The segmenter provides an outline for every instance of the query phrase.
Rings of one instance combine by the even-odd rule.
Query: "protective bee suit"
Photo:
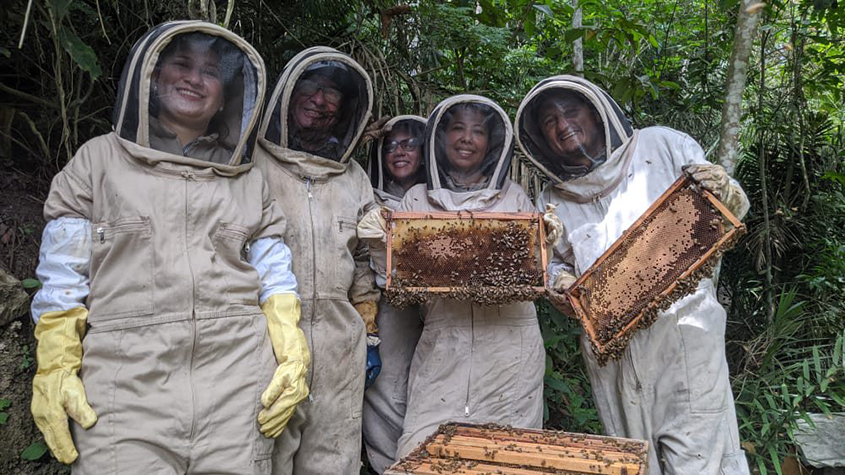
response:
[[[401,436],[406,405],[408,377],[412,358],[422,330],[422,323],[417,306],[400,309],[393,308],[382,297],[376,322],[378,326],[381,343],[379,347],[382,363],[380,377],[364,392],[363,421],[363,437],[370,467],[380,474],[393,463],[398,441]],[[424,168],[422,164],[422,144],[426,121],[421,116],[403,115],[390,119],[383,128],[389,131],[373,144],[368,169],[377,204],[392,209],[396,209],[405,193],[405,188],[396,181],[387,164],[388,149],[393,149],[395,154],[401,153],[399,158],[409,162],[406,167],[414,166],[406,156],[412,153],[419,154],[418,170],[409,178],[424,183]],[[384,288],[384,279],[377,275],[375,280]],[[404,139],[394,143],[390,143],[393,138]],[[401,154],[403,147],[410,149]]]
[[[285,232],[285,217],[273,200],[259,170],[253,169],[248,138],[258,123],[258,113],[265,89],[264,65],[258,53],[240,37],[211,23],[189,21],[165,23],[154,28],[135,44],[122,74],[114,114],[114,132],[90,139],[54,179],[44,209],[45,227],[37,273],[44,286],[33,299],[32,310],[36,325],[38,369],[33,385],[32,412],[49,446],[60,462],[73,463],[73,474],[269,473],[274,440],[270,437],[284,421],[270,421],[270,393],[304,379],[304,369],[288,372],[290,362],[308,360],[304,343],[295,355],[292,345],[305,339],[295,327],[300,312],[290,252],[280,238]],[[67,415],[79,423],[71,423],[72,441],[67,430]],[[197,131],[193,140],[183,140],[191,130]],[[280,412],[293,410],[294,401]]]
[[[538,83],[523,100],[516,117],[516,140],[528,157],[552,180],[537,199],[539,210],[549,203],[555,204],[564,229],[549,266],[550,279],[560,292],[579,276],[683,173],[684,167],[719,167],[708,164],[699,145],[686,134],[661,126],[634,130],[616,103],[604,91],[584,79],[571,76],[556,76]],[[724,346],[726,312],[717,301],[714,282],[709,278],[701,281],[696,291],[660,313],[654,325],[636,332],[620,359],[599,367],[585,334],[582,338],[582,348],[598,411],[607,435],[647,439],[650,444],[649,465],[651,474],[741,474],[749,472],[740,444]],[[718,188],[721,200],[740,217],[748,210],[748,202],[739,185],[720,170],[724,185]],[[579,149],[565,164],[560,151],[566,148]]]
[[[275,447],[273,474],[357,474],[360,466],[362,407],[367,346],[365,324],[356,308],[375,319],[375,306],[381,295],[376,287],[366,247],[356,236],[356,224],[365,212],[375,207],[372,188],[366,173],[350,156],[368,121],[373,99],[371,82],[363,68],[347,55],[329,47],[308,48],[290,60],[277,83],[259,129],[255,163],[264,173],[272,194],[288,218],[284,239],[294,255],[293,270],[298,282],[302,305],[301,327],[306,336],[312,356],[308,374],[311,397],[300,404]]]
[[[412,360],[408,384],[408,400],[402,436],[398,444],[397,459],[405,456],[444,422],[498,423],[527,428],[541,428],[543,412],[543,378],[545,359],[542,339],[533,302],[522,302],[500,306],[481,306],[468,301],[435,298],[423,305],[424,328]],[[400,211],[450,211],[533,212],[534,208],[524,191],[507,177],[513,150],[513,135],[509,118],[499,106],[487,98],[470,95],[458,95],[445,100],[435,108],[428,120],[425,139],[427,185],[417,185],[408,191],[399,206]]]

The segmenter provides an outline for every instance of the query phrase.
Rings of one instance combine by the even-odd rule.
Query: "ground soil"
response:
[[[31,444],[44,441],[30,416],[31,381],[36,369],[34,349],[33,325],[28,313],[0,328],[0,400],[9,400],[10,406],[2,411],[9,415],[6,423],[0,426],[0,474],[26,474],[49,475],[70,473],[69,469],[55,461],[48,453],[35,461],[22,460],[21,453]],[[35,276],[41,234],[44,224],[42,216],[42,210],[47,184],[33,181],[31,177],[19,173],[4,171],[0,176],[0,268],[21,280]]]

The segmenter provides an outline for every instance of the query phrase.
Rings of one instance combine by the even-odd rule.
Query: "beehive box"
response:
[[[384,475],[414,474],[421,475],[465,474],[470,475],[500,474],[505,475],[557,474],[562,475],[605,474],[622,475],[647,475],[648,442],[640,440],[543,430],[517,429],[506,426],[488,425],[476,425],[449,423],[440,426],[436,432],[410,454],[387,470]]]
[[[388,228],[387,280],[385,289],[388,301],[394,306],[402,307],[424,301],[434,296],[473,301],[483,305],[501,304],[523,300],[532,300],[544,294],[547,279],[545,271],[547,261],[545,231],[541,215],[533,213],[405,212],[392,212],[387,216]]]
[[[680,178],[571,286],[566,295],[590,340],[594,352],[600,364],[619,357],[636,329],[649,326],[656,318],[658,313],[696,289],[699,281],[712,275],[713,268],[724,251],[730,248],[745,231],[744,225],[711,193],[701,188],[684,175]],[[565,298],[559,294],[550,295],[551,300]]]

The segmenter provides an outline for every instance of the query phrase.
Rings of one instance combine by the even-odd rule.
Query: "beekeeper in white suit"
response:
[[[536,201],[540,210],[553,203],[564,229],[548,269],[555,290],[562,293],[608,249],[627,228],[685,172],[705,188],[713,192],[740,219],[750,207],[744,192],[722,167],[707,162],[700,146],[688,135],[663,126],[634,130],[612,97],[590,82],[574,76],[556,76],[539,82],[524,99],[515,118],[516,140],[523,151],[551,180]],[[649,464],[651,474],[748,474],[748,466],[740,444],[724,346],[726,312],[717,301],[714,282],[709,278],[702,280],[696,291],[660,313],[654,325],[636,332],[620,359],[600,367],[584,335],[582,347],[600,417],[607,435],[645,439],[650,443]]]

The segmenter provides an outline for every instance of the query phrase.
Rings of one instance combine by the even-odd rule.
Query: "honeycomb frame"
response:
[[[499,474],[507,475],[554,474],[583,475],[604,474],[623,475],[648,475],[649,442],[643,440],[565,432],[552,430],[524,429],[492,424],[474,424],[449,422],[440,425],[436,431],[410,453],[385,471],[383,475],[434,475],[461,474],[470,475]]]
[[[435,297],[469,300],[482,305],[499,305],[519,301],[533,300],[544,295],[548,284],[547,268],[548,256],[545,226],[540,213],[455,212],[417,212],[385,211],[383,214],[387,222],[387,270],[385,292],[389,303],[398,308],[420,303]],[[412,253],[429,256],[433,268],[424,272],[418,258],[407,257]],[[443,255],[436,258],[431,256],[437,244],[442,241]],[[507,259],[505,250],[521,255],[521,259]],[[454,246],[469,245],[478,247],[454,250]],[[419,280],[427,280],[431,285],[417,285]],[[450,256],[453,261],[438,261]],[[466,262],[469,256],[474,258],[472,263]],[[473,233],[479,230],[486,230],[484,234]],[[429,274],[420,278],[419,273]]]
[[[684,175],[677,180],[623,233],[563,295],[550,291],[550,301],[566,299],[573,309],[590,341],[594,353],[600,365],[605,365],[609,359],[618,359],[636,330],[650,326],[657,317],[658,312],[666,309],[673,303],[695,291],[699,281],[711,275],[714,267],[723,253],[732,247],[747,229],[713,194],[697,185],[688,176]],[[648,299],[644,299],[628,308],[615,313],[625,315],[615,323],[602,328],[601,311],[590,306],[589,290],[600,286],[596,282],[609,275],[616,279],[629,278],[634,271],[618,270],[619,264],[635,244],[631,244],[632,238],[653,231],[659,219],[667,220],[662,216],[679,217],[677,223],[681,222],[684,213],[678,213],[673,206],[688,195],[702,197],[712,214],[684,224],[691,229],[684,253],[695,256],[691,265],[672,270],[677,276]],[[698,238],[707,232],[694,234],[695,229],[702,229],[706,221],[710,230],[718,230],[719,236],[712,245],[700,245]],[[667,247],[677,243],[678,238],[647,241],[648,245],[658,242],[666,253],[673,251]],[[657,267],[658,263],[650,262],[651,267]],[[621,297],[613,302],[625,301]],[[615,263],[606,266],[607,261]]]

